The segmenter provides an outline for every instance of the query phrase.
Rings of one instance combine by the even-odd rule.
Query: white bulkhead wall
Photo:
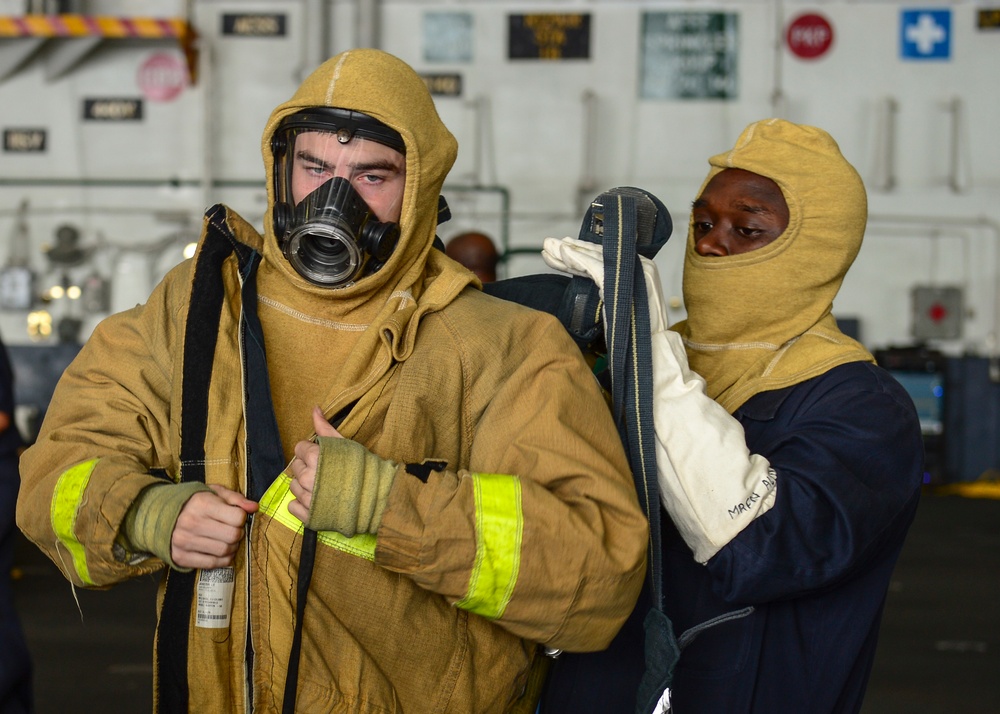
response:
[[[506,263],[506,275],[545,271],[543,262],[529,252],[547,236],[576,235],[587,202],[611,186],[637,186],[658,195],[674,216],[675,234],[657,260],[675,321],[685,314],[680,299],[681,258],[690,206],[707,171],[707,157],[729,148],[746,124],[772,115],[822,127],[833,135],[868,185],[871,218],[864,247],[834,306],[835,315],[860,319],[862,340],[872,348],[911,342],[910,292],[914,286],[958,286],[966,292],[963,337],[934,344],[950,353],[993,354],[997,348],[1000,265],[1000,143],[993,138],[1000,108],[993,75],[1000,58],[1000,31],[977,28],[978,3],[751,0],[709,3],[606,0],[535,2],[428,0],[193,0],[191,19],[200,36],[197,82],[168,100],[145,99],[139,70],[156,54],[182,56],[173,39],[106,40],[61,74],[54,39],[0,80],[0,128],[44,128],[48,142],[45,153],[0,153],[0,266],[4,265],[20,217],[28,229],[32,265],[41,280],[60,278],[41,251],[64,222],[77,226],[92,259],[70,270],[73,280],[96,272],[111,280],[111,310],[144,300],[153,282],[179,258],[179,247],[197,228],[205,206],[226,201],[261,226],[265,209],[260,140],[266,118],[323,56],[355,46],[376,45],[405,59],[421,73],[460,75],[462,95],[435,99],[441,116],[459,139],[461,154],[444,191],[456,217],[440,228],[443,239],[471,227],[486,229],[516,251]],[[639,92],[643,14],[660,12],[732,13],[738,16],[737,96],[732,99],[643,99]],[[527,13],[586,14],[590,19],[589,59],[508,60],[508,16]],[[951,56],[946,62],[900,58],[901,11],[941,6],[951,11]],[[434,62],[425,22],[430,13],[465,13],[471,21],[471,57],[462,61]],[[799,59],[784,44],[786,24],[806,12],[820,12],[834,28],[833,45],[818,59]],[[78,10],[88,15],[182,17],[188,2],[83,2]],[[86,98],[144,98],[141,121],[99,122],[80,118]],[[224,15],[282,16],[285,30],[281,36],[223,35]],[[0,311],[0,332],[9,343],[27,342],[26,310]],[[82,339],[104,315],[51,303],[52,318],[75,313],[84,320]],[[26,3],[0,0],[0,14],[19,15]]]

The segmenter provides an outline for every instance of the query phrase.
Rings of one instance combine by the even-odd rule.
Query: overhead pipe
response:
[[[584,212],[597,191],[596,164],[596,147],[598,98],[596,93],[588,88],[581,94],[582,108],[582,156],[581,177],[577,187],[577,208],[578,212]]]
[[[873,189],[889,192],[895,189],[897,184],[896,169],[896,150],[898,103],[894,97],[887,97],[881,102],[878,120],[876,162],[876,175],[873,185]]]
[[[42,177],[30,178],[26,177],[12,178],[0,177],[0,187],[24,187],[41,188],[58,187],[95,188],[178,188],[182,187],[197,188],[206,183],[200,179],[183,179],[176,177],[126,177],[120,178],[72,177]],[[263,179],[219,179],[213,178],[210,183],[212,187],[264,189]]]
[[[201,178],[202,210],[215,204],[215,162],[216,130],[217,126],[214,91],[215,73],[215,65],[214,48],[204,33],[198,33],[197,40],[200,86],[203,110],[202,144],[202,174]]]
[[[358,0],[357,5],[356,28],[356,38],[355,47],[362,48],[379,48],[381,39],[380,28],[380,17],[381,5],[379,0]]]
[[[470,110],[471,116],[472,140],[471,154],[472,158],[472,167],[468,175],[473,185],[479,185],[483,183],[482,176],[482,159],[484,136],[484,123],[488,99],[485,95],[478,95],[465,102],[464,106]]]
[[[500,261],[506,261],[511,255],[521,252],[528,252],[520,249],[511,249],[510,244],[510,192],[506,187],[497,185],[474,185],[446,184],[442,187],[441,194],[446,195],[453,193],[467,193],[498,194],[501,203],[500,212],[500,237],[501,250]],[[540,252],[541,248],[533,248],[531,252]]]
[[[964,193],[969,187],[968,173],[963,171],[962,157],[968,155],[963,153],[964,106],[962,100],[957,96],[948,101],[947,108],[950,119],[949,146],[949,174],[948,185],[954,193]]]
[[[302,8],[302,28],[304,40],[302,44],[301,63],[297,73],[299,82],[303,81],[313,70],[331,56],[331,13],[330,0],[304,0]]]
[[[785,31],[784,27],[785,17],[783,0],[775,0],[774,6],[775,10],[774,66],[773,79],[773,86],[771,96],[772,116],[780,118],[786,118],[786,99],[783,88],[783,70],[784,50],[783,43]]]

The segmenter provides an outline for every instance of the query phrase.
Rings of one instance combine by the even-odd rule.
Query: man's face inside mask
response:
[[[305,132],[297,135],[294,142],[290,182],[292,198],[296,205],[317,188],[336,176],[348,180],[380,222],[399,223],[406,176],[405,157],[394,149],[373,140],[355,137],[345,144],[339,142],[336,134],[324,132]]]

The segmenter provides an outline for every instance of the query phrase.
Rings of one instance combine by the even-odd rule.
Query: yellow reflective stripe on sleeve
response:
[[[259,504],[260,511],[284,526],[299,534],[304,533],[304,524],[288,511],[287,505],[295,498],[290,489],[291,478],[285,472],[278,476],[265,493]],[[318,531],[318,542],[341,551],[374,562],[376,543],[376,536],[371,534],[360,534],[354,537],[349,537],[334,531]]]
[[[89,574],[84,546],[80,543],[75,534],[76,519],[90,477],[99,459],[93,459],[81,463],[65,471],[57,480],[50,506],[50,519],[53,530],[59,541],[69,551],[76,573],[84,585],[95,585]]]
[[[476,557],[471,576],[468,593],[456,606],[494,620],[502,616],[510,599],[519,574],[520,554],[523,535],[523,517],[520,479],[515,476],[496,474],[473,474],[476,516]]]

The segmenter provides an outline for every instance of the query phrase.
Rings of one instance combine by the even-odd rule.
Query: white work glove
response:
[[[649,302],[653,376],[653,403],[658,479],[663,505],[699,563],[705,563],[749,524],[773,506],[776,493],[775,473],[765,458],[749,452],[741,424],[716,402],[706,395],[704,378],[690,370],[681,336],[667,329],[666,313],[657,268],[652,260],[640,256]],[[603,253],[600,245],[569,238],[546,238],[542,258],[552,268],[593,279],[603,291]]]
[[[553,269],[593,279],[600,290],[601,298],[605,299],[603,282],[604,274],[603,251],[602,245],[567,237],[562,239],[554,238],[546,238],[543,242],[542,259]],[[655,262],[640,255],[646,285],[649,308],[651,334],[667,329],[668,323],[657,270]]]

